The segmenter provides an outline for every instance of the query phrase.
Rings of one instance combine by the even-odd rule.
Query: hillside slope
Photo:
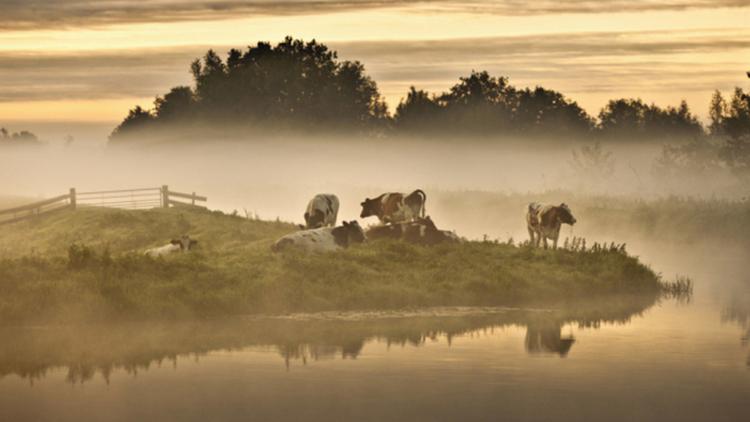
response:
[[[586,298],[599,294],[632,293],[655,295],[661,290],[660,280],[653,271],[621,251],[609,250],[594,251],[544,250],[502,243],[472,242],[425,247],[392,241],[369,242],[338,252],[308,255],[294,251],[276,255],[269,250],[274,239],[297,228],[287,223],[250,220],[217,212],[183,209],[136,211],[91,208],[67,212],[0,227],[0,320],[7,322],[37,320],[70,320],[112,318],[199,317],[252,313],[389,308],[446,305],[514,305]],[[144,248],[159,245],[185,233],[201,242],[194,252],[154,259],[143,256]]]

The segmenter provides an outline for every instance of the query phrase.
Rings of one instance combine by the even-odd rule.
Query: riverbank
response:
[[[274,255],[269,246],[279,237],[297,229],[294,225],[277,221],[261,221],[202,210],[179,209],[136,211],[89,208],[0,227],[0,320],[4,323],[16,323],[135,319],[205,318],[244,314],[272,314],[337,310],[390,309],[427,306],[530,305],[588,298],[598,295],[629,293],[657,294],[665,288],[657,273],[622,251],[606,248],[597,251],[543,250],[508,243],[478,242],[424,247],[390,241],[371,242],[334,253],[306,255],[294,252]],[[156,260],[143,256],[144,249],[166,243],[170,239],[186,233],[200,242],[197,250]]]

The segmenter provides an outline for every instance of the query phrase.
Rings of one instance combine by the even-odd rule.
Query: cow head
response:
[[[342,224],[346,234],[347,240],[347,244],[359,243],[363,243],[366,239],[364,231],[355,219],[350,222],[344,221]]]
[[[418,218],[414,221],[419,224],[424,226],[429,230],[433,231],[437,231],[438,230],[435,224],[431,218],[430,216],[427,216],[422,218]]]
[[[379,211],[378,204],[379,206],[379,201],[377,198],[375,199],[366,198],[360,205],[362,206],[362,210],[359,218],[365,218],[371,216],[377,216]]]
[[[574,225],[577,221],[573,215],[568,204],[562,203],[559,207],[559,218],[560,222],[567,224]]]
[[[184,252],[191,250],[193,246],[197,245],[198,241],[189,238],[186,234],[179,239],[172,239],[170,242],[171,244],[180,246],[180,249]]]

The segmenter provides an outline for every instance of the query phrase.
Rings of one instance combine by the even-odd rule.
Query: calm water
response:
[[[43,327],[0,329],[0,420],[275,420],[605,420],[750,421],[750,348],[747,344],[750,309],[750,265],[742,249],[643,247],[635,252],[668,278],[678,273],[693,277],[697,290],[689,303],[645,297],[612,298],[545,309],[454,308],[395,313],[301,315],[274,319],[247,318],[211,323],[130,325],[101,327]]]

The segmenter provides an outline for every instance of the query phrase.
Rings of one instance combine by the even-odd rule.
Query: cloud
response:
[[[361,61],[392,104],[404,95],[410,85],[436,92],[442,92],[472,70],[487,70],[494,75],[510,76],[512,84],[519,86],[539,85],[558,90],[574,98],[581,93],[607,93],[612,97],[622,95],[648,95],[654,91],[694,92],[728,88],[744,79],[745,58],[750,54],[750,30],[716,30],[699,33],[688,31],[625,33],[594,33],[422,41],[330,42],[342,59]],[[0,53],[0,102],[41,100],[128,98],[152,98],[165,93],[173,86],[190,84],[189,63],[209,50],[207,46],[80,53],[33,54],[29,53]],[[234,46],[212,46],[222,54]]]
[[[208,47],[194,46],[185,48],[134,50],[77,54],[48,54],[0,53],[0,101],[17,101],[148,97],[164,94],[172,86],[190,83],[189,66],[192,60],[203,55]]]
[[[421,11],[453,13],[458,12],[484,14],[488,13],[508,16],[573,13],[634,12],[669,10],[706,9],[748,6],[747,0],[612,0],[608,1],[590,0],[541,0],[530,2],[523,0],[470,1],[432,0],[219,0],[151,0],[147,1],[107,0],[2,0],[0,7],[0,30],[17,30],[64,27],[94,26],[127,23],[230,19],[240,17],[319,14],[332,12],[401,7],[411,7]]]

